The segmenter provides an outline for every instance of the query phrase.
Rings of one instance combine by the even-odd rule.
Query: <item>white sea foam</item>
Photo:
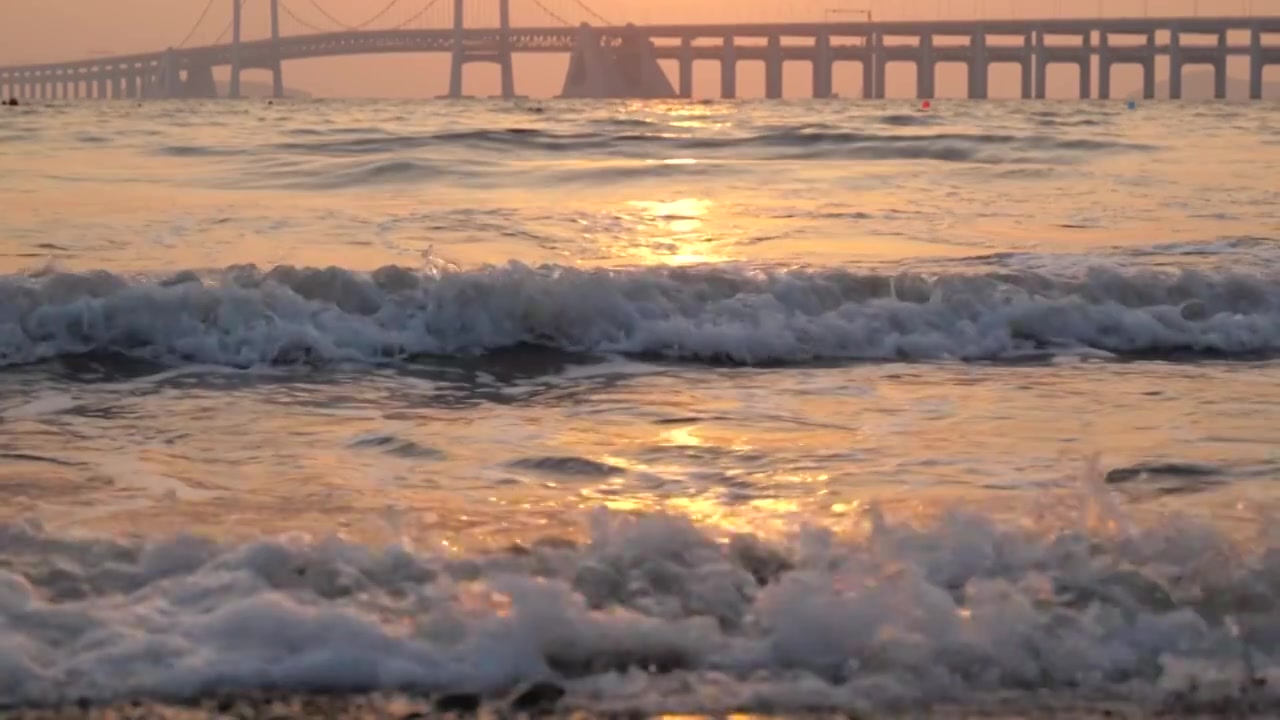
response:
[[[801,528],[789,537],[725,536],[671,516],[594,515],[588,543],[538,542],[518,551],[441,555],[296,537],[224,545],[187,537],[130,542],[65,536],[31,523],[0,526],[0,706],[144,696],[180,700],[225,691],[378,691],[506,693],[523,683],[549,679],[568,688],[567,705],[598,710],[697,711],[897,708],[1059,694],[1086,701],[1121,700],[1150,707],[1173,701],[1239,699],[1280,709],[1280,544],[1274,536],[1243,542],[1177,517],[1146,524],[1124,516],[1089,492],[1080,506],[1014,523],[971,512],[892,522],[871,511],[842,532]]]
[[[748,270],[726,267],[589,270],[552,266],[537,268],[514,264],[481,269],[417,271],[390,266],[368,274],[341,269],[237,267],[203,277],[189,271],[163,279],[131,279],[104,272],[0,277],[0,367],[86,353],[116,353],[164,362],[243,365],[394,361],[425,354],[470,355],[526,344],[573,352],[645,354],[681,359],[760,363],[892,359],[1011,359],[1028,354],[1209,352],[1228,355],[1270,353],[1280,349],[1280,281],[1255,275],[1199,272],[1126,272],[1096,268],[1069,280],[1031,272],[932,275],[859,273],[841,270]]]

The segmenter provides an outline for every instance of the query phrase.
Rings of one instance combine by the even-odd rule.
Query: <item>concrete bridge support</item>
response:
[[[861,62],[862,78],[862,99],[871,99],[875,97],[876,77],[875,78],[876,70],[875,66],[878,61],[877,55],[874,51],[874,38],[868,35],[864,44],[867,49]]]
[[[277,99],[284,97],[284,89],[282,65],[280,55],[279,8],[279,0],[271,0],[270,9],[270,18],[274,60],[272,65],[273,81],[273,97]],[[214,93],[216,97],[216,88]]]
[[[933,37],[930,33],[920,36],[917,60],[917,99],[931,99],[935,98],[936,72],[936,61],[933,46]]]
[[[685,37],[680,40],[680,82],[677,83],[680,96],[689,101],[694,95],[694,38]]]
[[[1086,32],[1082,39],[1082,45],[1086,49],[1078,64],[1079,70],[1079,98],[1082,100],[1092,99],[1092,32]]]
[[[722,46],[721,63],[721,90],[720,94],[722,99],[736,99],[736,49],[734,37],[730,35],[724,37]]]
[[[1156,37],[1155,32],[1149,32],[1147,38],[1147,43],[1148,51],[1142,64],[1143,70],[1143,98],[1147,100],[1155,99],[1156,75],[1155,61],[1156,55]]]
[[[502,97],[509,99],[515,97],[515,88],[510,35],[510,0],[499,0],[499,46],[496,52],[488,53],[470,50],[467,46],[465,32],[465,0],[454,0],[453,35],[449,97],[454,98],[463,97],[463,78],[465,65],[472,62],[494,62],[500,66]]]
[[[229,89],[229,98],[237,99],[241,97],[241,74],[242,68],[241,45],[242,15],[242,4],[240,0],[231,0],[233,7],[231,62]]]
[[[187,97],[185,85],[181,76],[177,55],[173,48],[169,48],[165,53],[158,69],[155,96],[168,99]],[[208,66],[208,82],[213,86],[212,68]],[[212,96],[216,97],[216,86]],[[193,68],[188,74],[194,74]]]
[[[1218,38],[1218,51],[1213,61],[1214,75],[1214,97],[1218,100],[1226,100],[1228,79],[1227,69],[1228,36],[1226,32],[1220,32]]]
[[[987,99],[989,94],[988,90],[989,76],[989,65],[987,56],[986,39],[985,33],[976,33],[971,36],[968,81],[969,85],[968,94],[969,99]]]
[[[1034,98],[1042,100],[1047,98],[1047,70],[1049,63],[1046,48],[1046,41],[1044,31],[1035,31],[1034,92]]]
[[[606,46],[594,28],[584,24],[579,29],[561,97],[576,98],[633,98],[666,99],[674,98],[677,94],[657,60],[653,42],[638,31],[624,36],[616,46]]]
[[[1098,79],[1098,98],[1105,100],[1111,98],[1111,81],[1112,67],[1114,61],[1109,46],[1108,34],[1104,31],[1099,34],[1098,59],[1099,74]]]
[[[784,93],[783,80],[783,71],[784,63],[781,45],[781,37],[772,35],[768,40],[768,44],[765,73],[765,98],[770,99],[781,99]]]
[[[813,77],[812,82],[812,96],[817,99],[826,99],[832,97],[833,87],[833,62],[830,36],[826,33],[818,35],[815,39],[814,52],[812,62]]]
[[[1255,28],[1251,30],[1250,55],[1249,98],[1255,100],[1262,100],[1265,62],[1262,43],[1262,34],[1260,29]]]
[[[214,98],[218,97],[212,66],[206,65],[199,65],[188,68],[186,79],[176,93],[171,97],[202,98]]]
[[[1169,99],[1181,99],[1182,93],[1183,63],[1184,65],[1180,34],[1175,30],[1170,33],[1169,54]]]
[[[1035,51],[1033,34],[1029,33],[1024,36],[1024,46],[1022,58],[1019,64],[1021,71],[1020,79],[1021,83],[1020,94],[1021,98],[1025,100],[1034,98],[1034,81]]]
[[[887,56],[884,46],[884,36],[878,33],[874,36],[871,53],[872,61],[872,70],[874,79],[873,86],[873,98],[882,100],[886,98],[887,86]]]

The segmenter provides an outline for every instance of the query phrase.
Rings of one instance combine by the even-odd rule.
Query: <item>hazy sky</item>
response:
[[[827,8],[870,9],[877,18],[914,17],[1020,17],[1070,15],[1141,15],[1146,7],[1153,14],[1191,14],[1198,5],[1200,14],[1280,13],[1279,0],[929,0],[590,0],[588,4],[610,20],[638,22],[820,20]],[[206,0],[0,0],[0,64],[73,59],[92,55],[154,50],[179,43],[206,5]],[[421,55],[323,59],[289,63],[285,68],[287,84],[324,95],[349,95],[419,97],[441,94],[448,82],[445,57]],[[559,89],[568,58],[524,57],[517,60],[517,90],[530,95],[553,94]],[[302,18],[320,26],[328,23],[312,5],[314,1],[348,24],[360,23],[385,4],[386,0],[282,0]],[[229,20],[232,0],[215,0],[215,7],[192,42],[211,42]],[[259,37],[267,32],[267,0],[247,0],[245,24],[247,37]],[[481,95],[496,88],[496,67],[468,66],[467,91]],[[531,0],[512,0],[516,24],[554,24]],[[807,94],[809,71],[802,63],[787,63],[788,94]],[[699,63],[696,82],[698,96],[713,94],[718,70],[710,63]],[[587,18],[573,0],[543,0],[544,4],[575,22]],[[408,19],[428,0],[403,0],[385,19]],[[758,94],[755,68],[746,62],[740,72],[744,95]],[[856,64],[838,69],[837,91],[848,92],[843,86],[854,82]],[[492,22],[493,10],[480,10],[478,20]],[[282,22],[287,33],[299,28],[288,16]],[[445,21],[443,14],[433,11],[437,26]],[[437,0],[439,11],[451,4],[449,0]],[[484,0],[468,0],[475,6],[485,6]]]

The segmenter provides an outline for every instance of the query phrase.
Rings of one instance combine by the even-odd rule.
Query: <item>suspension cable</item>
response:
[[[221,44],[232,31],[234,24],[234,16],[228,23],[221,33],[217,37],[212,44],[215,45]],[[239,0],[239,5],[242,10],[249,0]]]
[[[583,0],[574,0],[576,4],[592,17],[607,26],[613,25],[613,23],[598,13]]]
[[[538,6],[541,10],[554,19],[564,25],[571,27],[573,24],[552,10],[541,0],[533,0],[534,4]]]
[[[342,29],[353,29],[345,23],[334,16],[321,5],[319,4],[318,0],[309,0],[309,4],[318,12],[327,19]]]
[[[209,0],[203,10],[194,24],[177,47],[184,47],[190,42],[209,14],[216,0]]]
[[[404,21],[398,25],[392,27],[391,30],[399,30],[404,29],[426,15],[429,10],[436,5],[439,0],[430,0],[423,8],[413,15],[409,17]]]
[[[333,31],[329,29],[320,27],[302,18],[295,12],[282,0],[278,4],[283,12],[295,22],[305,28],[319,34],[326,34]]]
[[[362,22],[353,25],[341,21],[319,4],[319,0],[309,0],[310,4],[328,19],[343,29],[352,31],[365,29],[378,21],[399,4],[403,0],[391,0],[376,13]]]

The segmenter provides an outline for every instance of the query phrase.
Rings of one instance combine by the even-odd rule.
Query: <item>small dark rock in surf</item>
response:
[[[435,708],[437,712],[447,713],[451,712],[460,713],[474,713],[479,710],[481,703],[479,695],[472,693],[455,693],[442,696],[435,702]]]
[[[511,703],[512,710],[519,712],[548,712],[554,709],[555,705],[563,698],[566,693],[565,689],[554,683],[544,681],[535,683],[518,695]]]

